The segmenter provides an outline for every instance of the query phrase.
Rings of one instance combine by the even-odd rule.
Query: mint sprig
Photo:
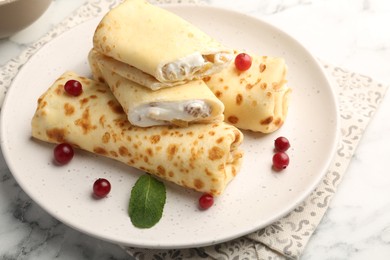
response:
[[[164,183],[160,181],[148,174],[147,174],[140,177],[132,188],[128,211],[131,221],[135,227],[142,228],[149,228],[153,226],[158,223],[162,216],[163,211],[166,200],[166,189]]]

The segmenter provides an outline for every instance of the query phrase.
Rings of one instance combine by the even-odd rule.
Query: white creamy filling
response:
[[[134,110],[134,112],[129,115],[129,121],[134,125],[143,127],[147,127],[155,125],[170,125],[172,121],[177,120],[188,122],[205,118],[210,116],[212,108],[203,100],[187,100],[189,101],[171,102],[155,102],[143,105]]]
[[[170,63],[165,64],[159,71],[160,75],[163,79],[167,81],[190,80],[194,78],[200,71],[205,72],[208,71],[208,72],[203,74],[207,74],[213,73],[220,70],[220,68],[226,64],[233,58],[232,54],[228,53],[220,53],[212,54],[213,58],[212,62],[207,60],[206,56],[203,56],[200,52],[196,52],[192,54]],[[209,62],[210,66],[208,69],[206,64]],[[204,71],[203,68],[206,68]]]

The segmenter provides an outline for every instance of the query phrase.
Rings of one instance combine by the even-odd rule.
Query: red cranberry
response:
[[[289,164],[289,156],[284,152],[278,152],[274,154],[273,159],[273,166],[275,170],[282,170],[286,168]]]
[[[235,65],[237,69],[237,70],[241,71],[245,71],[249,69],[251,67],[252,61],[252,57],[245,53],[241,53],[237,55],[235,59]]]
[[[69,80],[65,83],[64,87],[65,91],[69,94],[73,96],[79,96],[82,92],[82,85],[79,81],[75,80]]]
[[[284,137],[281,136],[276,139],[275,138],[274,145],[276,150],[281,152],[285,152],[286,151],[290,148],[290,144],[288,139]]]
[[[203,194],[199,199],[199,207],[202,209],[207,209],[211,207],[214,203],[214,197],[212,195],[208,194]]]
[[[111,186],[110,182],[106,179],[102,178],[100,178],[96,180],[93,185],[93,192],[96,197],[101,198],[105,197],[110,191],[111,190]]]
[[[54,158],[57,163],[61,165],[68,163],[72,159],[74,155],[74,151],[71,145],[67,143],[63,143],[59,144],[55,147],[53,152],[54,154]]]

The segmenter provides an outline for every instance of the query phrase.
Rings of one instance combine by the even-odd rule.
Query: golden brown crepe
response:
[[[133,67],[128,73],[133,74],[130,79],[142,85],[150,87],[144,77],[150,75],[163,84],[157,87],[172,86],[215,73],[226,67],[233,57],[233,52],[211,37],[196,27],[175,14],[151,4],[144,0],[126,0],[106,14],[98,25],[93,38],[93,45],[95,50],[122,63],[124,67],[129,66]]]
[[[275,131],[283,125],[287,115],[291,89],[287,86],[286,75],[287,68],[283,58],[278,58],[251,54],[252,60],[252,66],[246,71],[241,71],[237,70],[233,61],[225,70],[203,79],[213,92],[225,105],[225,121],[241,129],[250,130],[265,133],[270,133]]]
[[[109,86],[113,94],[121,105],[126,113],[131,124],[138,126],[145,127],[160,125],[173,125],[186,126],[190,123],[210,123],[223,121],[223,117],[224,105],[212,92],[202,80],[195,80],[170,88],[165,88],[157,90],[151,90],[123,77],[112,70],[111,64],[100,54],[91,49],[89,56],[89,61],[95,78],[105,81]]]
[[[79,76],[72,72],[66,72],[39,98],[37,108],[32,121],[32,136],[45,142],[58,143],[66,142],[87,151],[114,159],[182,186],[214,195],[220,195],[224,190],[226,186],[239,171],[243,154],[239,147],[244,136],[237,128],[223,122],[212,124],[193,124],[186,128],[163,126],[144,128],[134,126],[130,124],[122,108],[106,85]],[[64,90],[64,85],[70,79],[79,80],[83,86],[83,93],[77,97],[68,95]]]

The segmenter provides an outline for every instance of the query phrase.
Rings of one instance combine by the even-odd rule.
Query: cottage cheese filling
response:
[[[212,109],[204,100],[187,100],[189,101],[173,102],[155,102],[143,105],[137,108],[133,113],[129,115],[129,121],[134,125],[143,127],[147,127],[155,125],[167,125],[172,124],[172,121],[178,120],[187,122],[194,121],[209,117],[211,115]]]
[[[170,81],[191,80],[200,75],[201,76],[207,75],[221,70],[232,58],[232,54],[228,53],[219,53],[207,55],[203,55],[198,52],[192,54],[170,63],[165,64],[159,71],[160,77],[165,81]]]

